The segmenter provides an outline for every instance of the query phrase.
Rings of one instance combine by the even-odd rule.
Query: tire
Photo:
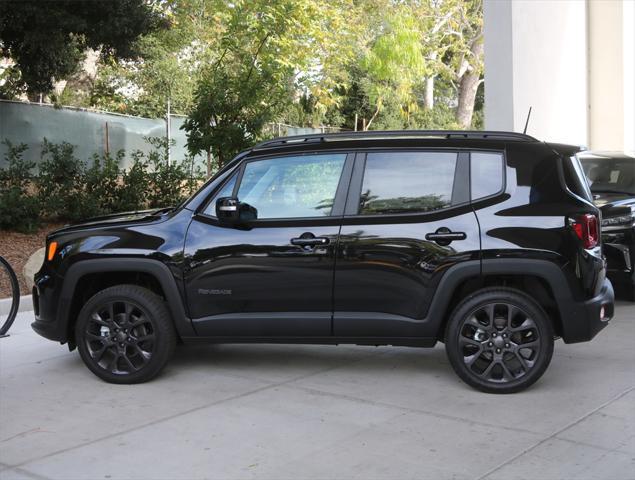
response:
[[[520,291],[514,289],[497,287],[482,289],[466,297],[453,311],[446,326],[445,339],[446,353],[453,368],[459,377],[467,384],[481,391],[489,393],[513,393],[526,389],[541,377],[550,363],[553,354],[554,340],[553,326],[550,319],[541,307],[532,298]]]
[[[130,384],[146,382],[158,375],[173,354],[176,343],[176,335],[170,314],[163,299],[147,289],[134,285],[117,285],[100,291],[88,300],[80,312],[75,327],[75,337],[80,356],[88,368],[97,376],[106,382],[118,384]]]

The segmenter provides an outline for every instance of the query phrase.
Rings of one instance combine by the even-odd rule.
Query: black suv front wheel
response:
[[[477,291],[466,298],[456,307],[447,324],[445,342],[447,355],[453,368],[462,380],[481,391],[492,393],[514,393],[527,388],[540,378],[549,364],[553,353],[554,337],[552,324],[546,313],[532,298],[518,290],[507,288],[489,288]]]
[[[163,299],[147,289],[134,285],[117,285],[103,290],[91,297],[81,310],[75,328],[75,336],[80,356],[88,368],[101,379],[111,383],[128,384],[145,382],[155,377],[165,365],[174,352],[176,341],[176,336],[169,312]]]

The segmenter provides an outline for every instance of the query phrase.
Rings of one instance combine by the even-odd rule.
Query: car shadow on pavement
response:
[[[178,346],[169,369],[172,372],[184,369],[208,366],[212,368],[247,370],[252,367],[260,371],[264,369],[280,373],[284,371],[292,372],[329,370],[337,368],[366,369],[379,373],[394,370],[423,373],[443,371],[450,375],[452,374],[443,348],[372,347],[364,346],[283,345],[272,344],[211,344],[213,345]]]

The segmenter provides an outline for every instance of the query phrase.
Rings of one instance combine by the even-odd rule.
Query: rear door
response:
[[[423,336],[427,335],[425,318],[440,279],[447,268],[459,261],[479,258],[479,227],[469,202],[469,152],[443,150],[391,150],[357,154],[341,231],[336,263],[334,298],[334,335],[344,337],[404,337]]]

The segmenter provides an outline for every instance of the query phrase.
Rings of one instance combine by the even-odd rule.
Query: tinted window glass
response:
[[[204,211],[205,214],[213,216],[216,216],[216,203],[217,199],[224,197],[229,197],[232,195],[235,184],[236,184],[237,174],[234,174],[225,184],[212,200],[207,206]]]
[[[427,152],[391,152],[389,153],[369,153],[367,157],[361,194],[359,213],[364,214],[386,214],[424,212],[436,210],[450,205],[457,159],[457,153]]]
[[[492,195],[501,191],[503,184],[503,156],[499,153],[494,153],[472,152],[470,157],[471,159],[470,169],[471,177],[471,195],[472,199],[480,198]]]
[[[283,157],[247,163],[238,193],[239,200],[257,208],[258,219],[277,218],[312,217],[330,215],[338,184],[345,160],[347,154],[332,154],[328,155],[312,155]]]
[[[635,195],[635,158],[581,157],[582,165],[592,191],[602,193],[608,193],[615,192]]]
[[[592,197],[587,178],[577,157],[573,156],[567,158],[563,158],[562,162],[565,182],[568,189],[575,194],[592,202]]]

